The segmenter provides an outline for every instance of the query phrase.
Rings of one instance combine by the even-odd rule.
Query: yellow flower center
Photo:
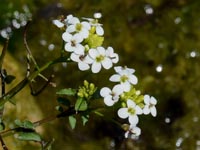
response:
[[[135,110],[132,108],[128,108],[128,113],[132,114],[133,116],[135,114]]]
[[[123,75],[122,77],[121,75],[120,81],[122,82],[126,82],[128,79],[129,78],[125,75]]]
[[[77,31],[81,31],[82,27],[82,24],[81,23],[77,23],[76,25],[76,29]]]
[[[103,61],[105,57],[102,55],[98,55],[100,56],[96,57],[96,61],[99,62]]]

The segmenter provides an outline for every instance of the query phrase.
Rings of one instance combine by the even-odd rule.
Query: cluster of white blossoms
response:
[[[102,17],[98,14],[94,14],[94,19],[90,18],[83,18],[82,17],[83,21],[81,21],[76,17],[69,15],[65,18],[62,18],[58,20],[53,20],[53,23],[59,28],[63,29],[62,39],[65,43],[64,48],[66,52],[70,52],[70,59],[78,64],[79,69],[83,71],[91,68],[92,73],[98,73],[102,68],[109,69],[113,67],[113,65],[119,61],[119,56],[114,51],[112,47],[104,48],[103,46],[102,48],[104,31],[101,24],[98,23],[98,18]],[[144,114],[146,115],[151,113],[154,117],[157,114],[155,106],[157,101],[154,97],[147,95],[142,96],[140,92],[133,87],[139,82],[137,78],[134,74],[135,70],[127,67],[116,66],[118,67],[114,67],[116,74],[112,75],[109,80],[118,83],[111,89],[107,87],[103,87],[100,91],[100,95],[103,97],[105,105],[112,106],[117,103],[120,104],[120,108],[118,110],[118,116],[123,119],[128,119],[129,123],[126,127],[125,137],[128,138],[129,137],[134,138],[138,137],[141,133],[141,129],[137,125],[139,121],[138,116]]]
[[[12,13],[8,13],[7,16],[8,20],[7,21],[7,27],[4,28],[0,30],[0,35],[4,38],[9,39],[12,34],[13,29],[21,29],[19,28],[23,27],[27,24],[28,20],[30,20],[32,18],[32,14],[30,12],[29,8],[25,5],[24,4],[23,9],[24,12],[15,11]]]
[[[64,48],[66,52],[71,52],[70,59],[73,61],[78,63],[78,66],[81,71],[87,70],[91,68],[92,72],[96,73],[100,72],[101,68],[109,69],[112,68],[113,64],[118,62],[119,58],[118,54],[114,53],[114,51],[112,47],[105,48],[103,47],[102,46],[104,38],[103,39],[104,31],[102,27],[102,24],[98,23],[98,18],[102,16],[97,14],[94,15],[95,18],[82,18],[83,22],[79,18],[72,16],[74,15],[69,15],[65,18],[62,18],[58,20],[53,20],[53,23],[58,27],[62,29],[63,29],[62,39],[63,39],[65,43]]]
[[[133,85],[136,85],[138,81],[137,77],[133,74],[135,70],[130,68],[118,66],[114,67],[116,74],[112,75],[109,80],[113,82],[117,82],[119,84],[117,84],[111,89],[107,87],[102,88],[100,92],[100,94],[104,99],[104,103],[108,106],[112,106],[116,103],[120,103],[120,107],[118,110],[118,116],[123,119],[128,119],[129,124],[126,128],[125,136],[126,138],[130,137],[134,139],[138,137],[141,133],[141,130],[137,125],[139,121],[139,115],[146,114],[144,115],[151,114],[155,117],[157,113],[155,105],[156,105],[157,101],[153,96],[145,95],[141,95],[140,91],[136,90]]]

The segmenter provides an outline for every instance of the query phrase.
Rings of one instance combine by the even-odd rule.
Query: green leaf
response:
[[[76,118],[73,116],[69,116],[69,122],[72,129],[74,129],[76,125]]]
[[[58,103],[62,104],[66,106],[70,106],[70,101],[67,99],[62,97],[58,97],[57,99]]]
[[[84,127],[85,125],[88,121],[89,117],[89,115],[85,115],[87,116],[81,116]]]
[[[17,139],[25,141],[35,141],[40,142],[42,140],[40,135],[38,133],[34,132],[19,132],[16,137]]]
[[[9,75],[7,75],[5,79],[6,84],[10,84],[15,78],[15,76]]]
[[[0,131],[2,131],[6,128],[5,127],[4,123],[0,123]]]
[[[16,125],[22,128],[29,129],[35,130],[34,129],[34,124],[31,122],[27,120],[23,121],[23,122],[18,119],[17,119],[14,121]]]
[[[78,111],[83,111],[87,110],[88,105],[87,104],[86,100],[83,98],[79,97],[76,102],[75,105],[75,110]]]
[[[62,95],[75,96],[76,92],[76,90],[74,89],[69,88],[67,89],[62,89],[59,91],[55,93],[58,95]]]

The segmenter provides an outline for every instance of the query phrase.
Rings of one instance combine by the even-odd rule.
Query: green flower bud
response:
[[[96,48],[100,46],[102,46],[104,39],[105,38],[97,35],[98,34],[90,33],[87,39],[86,38],[84,42],[88,44],[90,48]]]

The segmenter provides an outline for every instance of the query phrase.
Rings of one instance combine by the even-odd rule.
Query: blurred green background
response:
[[[135,141],[123,138],[124,134],[119,127],[103,118],[96,118],[96,116],[91,116],[90,120],[84,127],[78,124],[75,130],[70,129],[67,119],[57,120],[43,126],[42,133],[44,139],[48,140],[55,139],[52,149],[55,150],[63,149],[72,150],[94,150],[133,150],[169,150],[173,149],[182,150],[200,150],[200,93],[200,30],[200,0],[86,0],[0,0],[0,30],[6,27],[9,23],[9,16],[15,11],[23,12],[25,6],[29,8],[32,15],[32,22],[28,31],[28,42],[33,54],[38,62],[42,64],[58,56],[62,45],[61,36],[61,32],[52,23],[52,19],[56,19],[60,15],[72,14],[79,17],[93,17],[94,12],[101,12],[103,16],[100,22],[102,23],[105,31],[105,36],[104,47],[111,46],[120,54],[120,65],[125,65],[136,70],[136,74],[140,80],[137,86],[143,93],[147,93],[156,97],[158,101],[157,108],[158,115],[154,118],[150,116],[144,116],[140,117],[139,127],[143,130],[139,139]],[[56,113],[55,106],[57,103],[55,93],[58,89],[65,87],[76,87],[81,84],[84,79],[93,82],[99,87],[112,84],[107,80],[114,71],[102,71],[97,76],[88,71],[84,72],[78,71],[76,64],[69,64],[67,68],[63,65],[58,65],[44,72],[47,76],[51,73],[55,74],[56,88],[48,87],[41,95],[34,97],[35,101],[34,103],[42,115],[35,119],[36,120],[48,115]],[[23,43],[22,29],[14,30],[9,46],[9,52],[14,61],[5,61],[5,63],[12,64],[10,73],[18,65],[18,72],[25,73],[26,69],[25,49]],[[34,114],[35,108],[31,110],[24,105],[22,111],[30,114]],[[112,109],[105,113],[111,117],[116,118],[116,110]],[[19,97],[26,100],[31,97],[27,88],[26,97]],[[30,148],[30,143],[23,144],[21,149]],[[0,38],[1,45],[5,40]]]

